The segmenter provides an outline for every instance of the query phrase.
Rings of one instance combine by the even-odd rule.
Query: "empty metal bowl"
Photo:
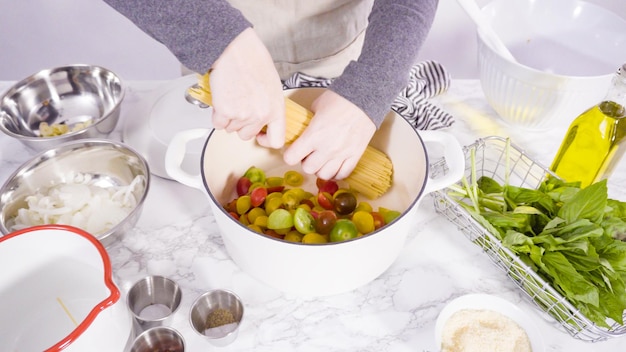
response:
[[[161,326],[149,329],[139,335],[134,341],[130,349],[130,352],[184,352],[185,348],[185,344],[183,336],[176,330],[169,327]]]
[[[4,234],[29,226],[55,223],[73,226],[82,229],[98,238],[103,245],[107,246],[132,228],[139,218],[150,185],[150,174],[148,164],[140,154],[122,143],[103,139],[88,139],[68,142],[38,154],[18,168],[7,180],[0,190],[0,231]]]
[[[27,146],[37,151],[43,151],[62,143],[83,138],[105,138],[116,126],[119,119],[121,103],[124,97],[125,90],[119,77],[110,70],[98,66],[78,64],[43,70],[26,78],[9,88],[0,98],[0,129],[6,134],[19,140]]]

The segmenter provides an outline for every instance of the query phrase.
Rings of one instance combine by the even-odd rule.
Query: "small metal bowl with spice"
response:
[[[125,91],[120,78],[114,72],[102,67],[83,64],[70,65],[42,70],[18,82],[8,89],[0,98],[0,130],[9,136],[17,139],[37,152],[46,150],[68,141],[86,138],[104,138],[112,132],[119,120],[121,103],[124,97]]]
[[[206,292],[196,299],[192,305],[190,312],[190,322],[195,331],[206,338],[209,342],[215,346],[223,347],[231,343],[237,338],[240,325],[243,317],[244,307],[240,298],[234,293],[228,290],[221,289],[217,289]]]

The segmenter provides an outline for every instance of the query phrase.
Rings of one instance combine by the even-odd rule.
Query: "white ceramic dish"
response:
[[[517,63],[510,62],[488,46],[480,32],[478,38],[478,62],[481,85],[488,102],[503,120],[517,127],[540,129],[566,125],[582,112],[601,101],[608,89],[614,74],[626,60],[626,20],[600,6],[577,0],[558,0],[544,1],[522,0],[494,0],[483,7],[482,12],[495,31],[516,59]]]
[[[543,352],[545,348],[543,339],[535,323],[530,316],[517,306],[505,299],[495,296],[487,294],[468,294],[454,299],[447,304],[438,315],[435,327],[435,339],[438,350],[442,344],[443,329],[448,319],[455,313],[464,309],[482,309],[495,311],[508,317],[515,321],[521,328],[525,330],[530,340],[533,352]]]
[[[172,137],[181,131],[197,128],[212,128],[211,115],[212,108],[202,109],[186,101],[185,96],[186,89],[197,82],[196,74],[182,77],[169,82],[156,90],[146,103],[131,116],[127,116],[123,129],[123,141],[139,152],[147,160],[152,174],[160,177],[171,179],[165,170],[164,163],[164,156]],[[191,142],[186,151],[186,155],[182,165],[183,169],[191,173],[199,173],[199,162],[203,145],[202,141]]]

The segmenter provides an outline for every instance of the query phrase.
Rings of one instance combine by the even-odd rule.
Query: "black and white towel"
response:
[[[448,127],[454,123],[454,117],[428,100],[447,91],[450,84],[450,77],[442,65],[434,61],[423,61],[413,66],[411,70],[408,84],[398,95],[392,105],[392,109],[408,121],[418,130],[438,129]],[[283,82],[283,89],[314,87],[327,87],[332,83],[332,79],[322,79],[301,73],[297,73]]]

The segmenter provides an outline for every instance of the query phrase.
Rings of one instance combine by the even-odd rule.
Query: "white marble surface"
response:
[[[427,196],[419,206],[419,214],[404,250],[390,269],[373,282],[352,292],[326,298],[306,299],[287,296],[257,281],[240,270],[228,257],[204,193],[169,180],[154,176],[142,215],[135,229],[108,249],[119,286],[126,292],[132,283],[148,274],[165,275],[177,281],[183,289],[183,301],[171,324],[184,335],[188,351],[393,351],[435,351],[434,327],[437,315],[448,301],[467,293],[487,293],[505,298],[528,311],[542,332],[548,352],[588,351],[613,352],[626,350],[626,337],[591,344],[574,339],[536,311],[502,272],[449,222],[434,211],[431,198]],[[456,122],[448,131],[456,136],[462,145],[470,144],[480,137],[491,135],[508,136],[538,161],[548,165],[566,129],[566,125],[546,131],[529,131],[504,125],[488,106],[477,81],[470,80],[453,81],[450,91],[434,100],[457,118]],[[188,321],[189,308],[194,299],[204,291],[217,288],[231,289],[241,296],[245,305],[245,315],[237,341],[226,347],[213,347],[193,332]],[[110,137],[120,140],[123,121],[142,113],[137,109],[164,81],[138,81],[130,82],[119,127]],[[20,143],[0,134],[0,182],[4,182],[10,174],[34,154]],[[626,196],[616,185],[624,182],[626,163],[622,163],[609,184],[611,196],[624,200]],[[0,92],[9,87],[11,82],[0,82]]]

